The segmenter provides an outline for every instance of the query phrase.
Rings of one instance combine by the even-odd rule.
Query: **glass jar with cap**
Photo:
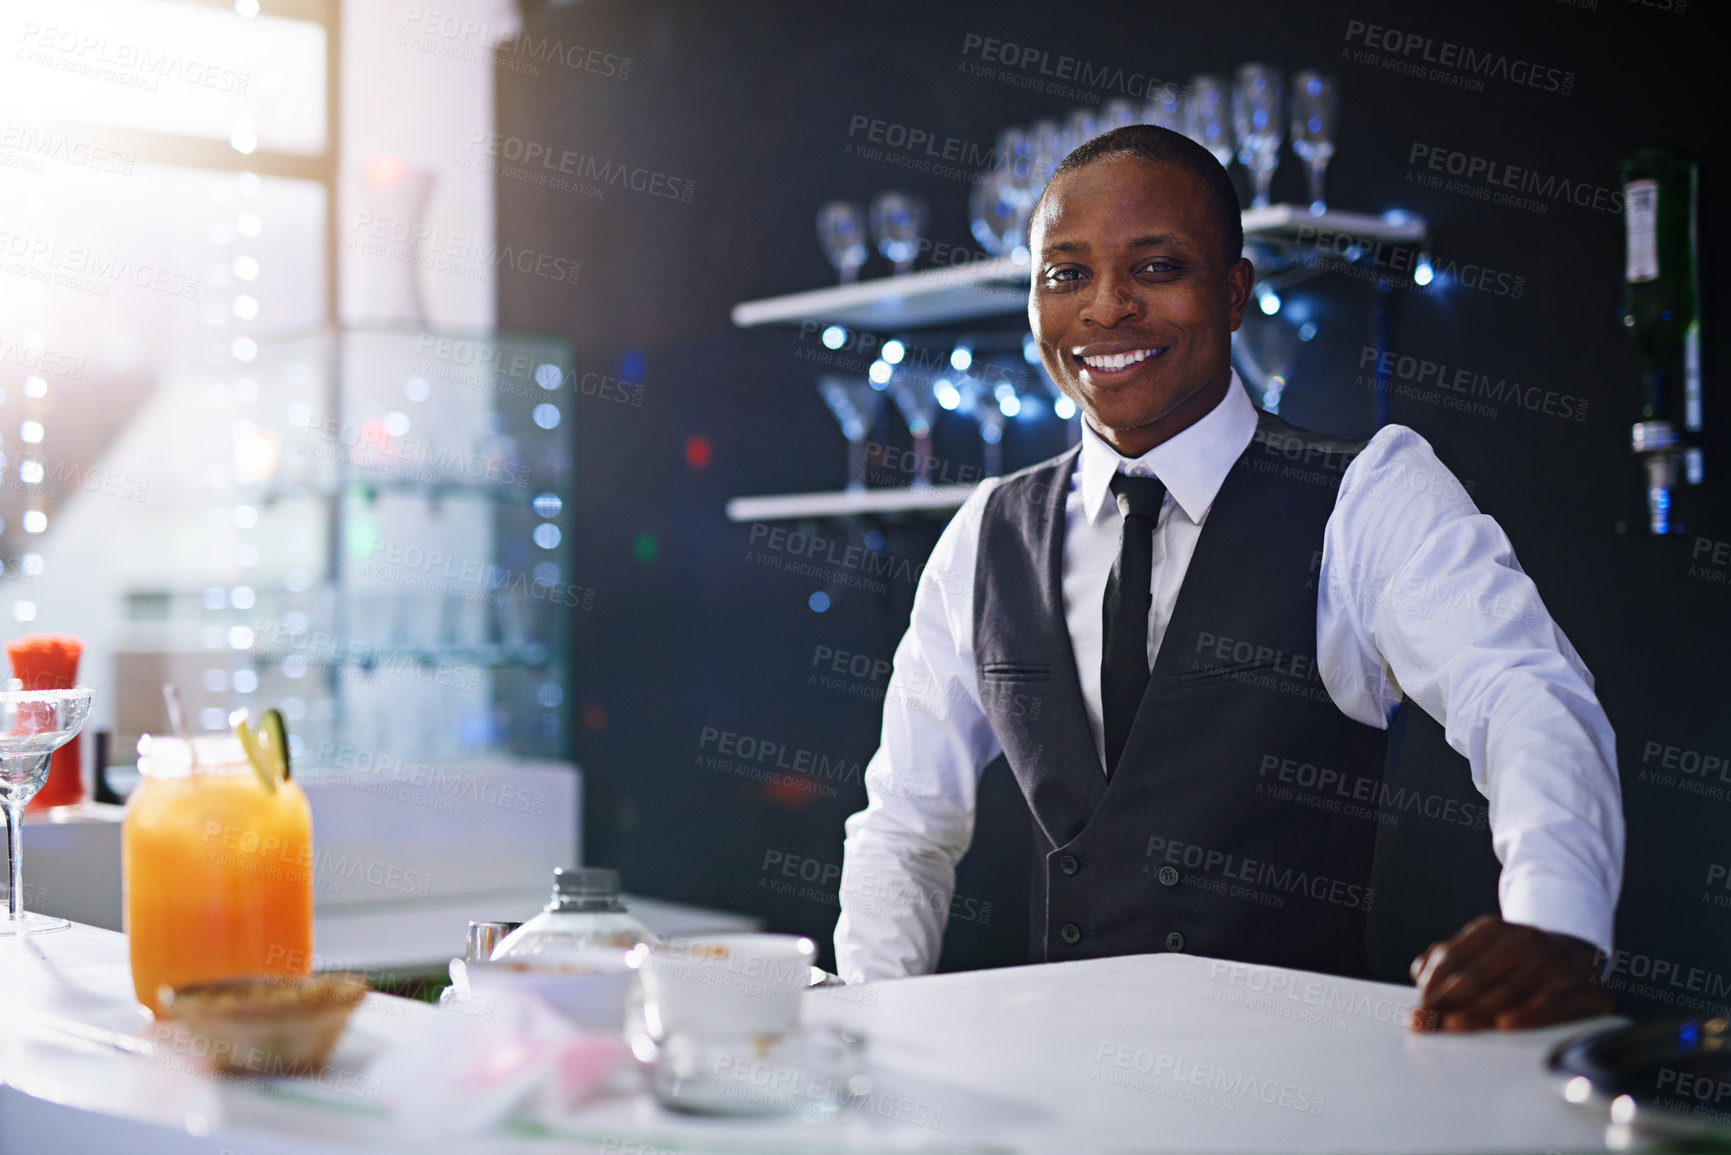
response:
[[[628,912],[620,896],[619,872],[609,868],[554,868],[552,897],[542,912],[506,936],[492,952],[493,961],[601,947],[630,947],[655,940],[652,932]]]
[[[122,882],[124,914],[135,992],[141,1004],[159,1015],[161,988],[242,976],[310,974],[313,963],[313,849],[310,806],[298,783],[288,779],[262,784],[235,736],[212,734],[185,740],[147,734],[138,742],[140,782],[129,798],[122,826]]]

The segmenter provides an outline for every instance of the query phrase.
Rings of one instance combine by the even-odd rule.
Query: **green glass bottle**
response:
[[[1633,428],[1631,446],[1646,466],[1649,531],[1658,535],[1675,531],[1672,500],[1680,462],[1687,460],[1690,481],[1699,480],[1699,452],[1684,445],[1683,431],[1700,429],[1699,381],[1696,306],[1694,246],[1695,165],[1683,152],[1666,146],[1649,146],[1637,150],[1621,164],[1625,226],[1624,272],[1621,319],[1640,356],[1643,380],[1641,419]]]
[[[1682,366],[1685,338],[1695,314],[1691,235],[1694,165],[1675,149],[1654,146],[1640,149],[1621,163],[1626,237],[1622,321],[1641,357],[1644,377],[1642,417],[1647,420],[1667,420],[1679,424],[1681,396],[1676,386]]]

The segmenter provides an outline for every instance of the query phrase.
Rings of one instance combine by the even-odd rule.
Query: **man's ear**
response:
[[[1254,280],[1254,266],[1250,260],[1240,257],[1227,271],[1227,283],[1230,320],[1230,330],[1235,332],[1239,329],[1249,301]]]

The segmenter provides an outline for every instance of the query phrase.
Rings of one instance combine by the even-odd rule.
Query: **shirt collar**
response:
[[[1136,459],[1123,458],[1083,420],[1080,463],[1084,510],[1090,522],[1097,523],[1114,504],[1109,485],[1114,473],[1151,474],[1162,481],[1178,506],[1192,522],[1200,525],[1228,472],[1254,436],[1258,415],[1234,369],[1225,395],[1217,407],[1190,426]]]

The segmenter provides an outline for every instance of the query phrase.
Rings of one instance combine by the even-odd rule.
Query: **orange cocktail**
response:
[[[139,1002],[158,1015],[157,988],[236,976],[309,973],[312,965],[313,865],[310,807],[297,782],[280,781],[273,794],[259,781],[233,737],[212,736],[197,739],[199,766],[189,767],[185,742],[148,737],[140,742],[141,783],[128,801],[123,834],[124,905],[134,987]]]

